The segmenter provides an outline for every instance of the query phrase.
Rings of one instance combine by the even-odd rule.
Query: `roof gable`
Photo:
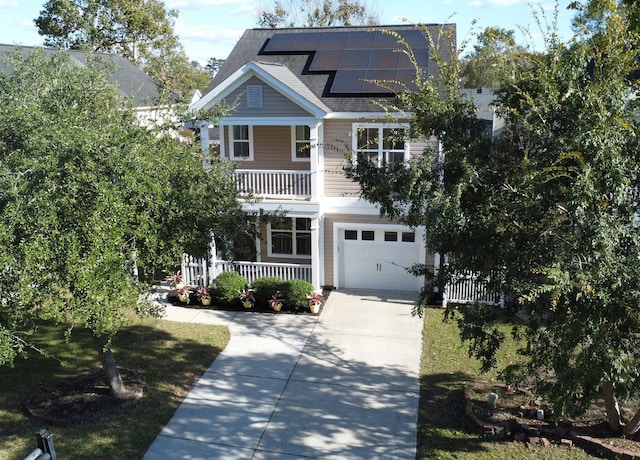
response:
[[[328,107],[293,74],[288,68],[276,63],[249,62],[190,107],[190,111],[197,111],[210,106],[225,99],[242,85],[254,77],[264,82],[305,110],[313,117],[322,117],[331,111]]]

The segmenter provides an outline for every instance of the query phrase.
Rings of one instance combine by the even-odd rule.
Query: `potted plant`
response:
[[[255,303],[255,298],[253,294],[253,290],[251,289],[243,289],[239,291],[240,293],[240,299],[243,305],[246,309],[252,308]]]
[[[196,295],[198,299],[201,303],[202,305],[207,306],[211,304],[211,294],[209,288],[204,287],[200,287],[196,292]]]
[[[276,291],[269,300],[269,304],[273,310],[277,312],[280,311],[283,305],[283,299],[281,296],[279,291]]]
[[[307,297],[309,300],[309,306],[310,310],[313,314],[317,314],[319,312],[321,304],[322,304],[322,294],[318,293],[314,293],[312,292],[307,295]]]
[[[189,303],[189,291],[188,287],[183,285],[178,290],[177,288],[178,297],[179,301],[183,303]]]
[[[184,285],[180,271],[178,271],[171,279],[171,288],[177,291],[184,287]]]

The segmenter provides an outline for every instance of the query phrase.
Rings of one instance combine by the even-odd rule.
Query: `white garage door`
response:
[[[422,238],[411,230],[386,229],[382,227],[373,229],[343,228],[339,229],[339,273],[340,287],[349,288],[372,289],[404,291],[417,291],[422,287],[424,278],[411,275],[405,269],[416,263],[422,262],[424,251]]]

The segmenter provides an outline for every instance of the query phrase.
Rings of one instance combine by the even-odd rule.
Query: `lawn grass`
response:
[[[207,369],[230,339],[227,327],[173,322],[154,319],[135,320],[115,337],[113,349],[119,366],[136,370],[142,375],[145,385],[144,397],[135,407],[104,421],[88,423],[71,427],[55,427],[32,421],[22,413],[21,404],[31,394],[38,391],[39,383],[46,384],[83,371],[100,367],[90,336],[87,332],[73,331],[73,341],[67,343],[58,328],[44,324],[38,330],[38,342],[45,345],[49,352],[66,363],[63,367],[57,360],[32,353],[28,360],[18,360],[13,368],[0,368],[0,459],[22,459],[35,448],[35,431],[41,427],[52,433],[58,457],[65,460],[98,458],[103,459],[140,459],[162,428],[166,424],[199,376]]]
[[[497,459],[594,459],[578,448],[571,449],[561,446],[541,447],[529,447],[523,443],[484,441],[465,426],[462,393],[465,387],[473,382],[481,382],[500,383],[495,371],[483,375],[479,370],[480,362],[468,356],[467,345],[461,342],[457,325],[454,321],[443,322],[444,310],[439,308],[428,308],[425,312],[423,335],[423,345],[421,367],[421,390],[419,408],[418,439],[418,450],[417,459],[470,459],[474,460]],[[509,334],[510,326],[505,323],[503,332],[507,335],[507,340],[498,357],[498,368],[502,367],[513,359],[517,359],[517,344],[513,342]]]

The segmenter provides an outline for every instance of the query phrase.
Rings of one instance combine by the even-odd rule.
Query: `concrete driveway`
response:
[[[144,459],[278,459],[311,458],[334,459],[415,459],[422,321],[410,315],[418,294],[393,292],[335,291],[330,295],[320,316],[211,311],[172,307],[167,307],[167,319],[227,325],[232,333],[229,344],[195,386],[146,453]]]

